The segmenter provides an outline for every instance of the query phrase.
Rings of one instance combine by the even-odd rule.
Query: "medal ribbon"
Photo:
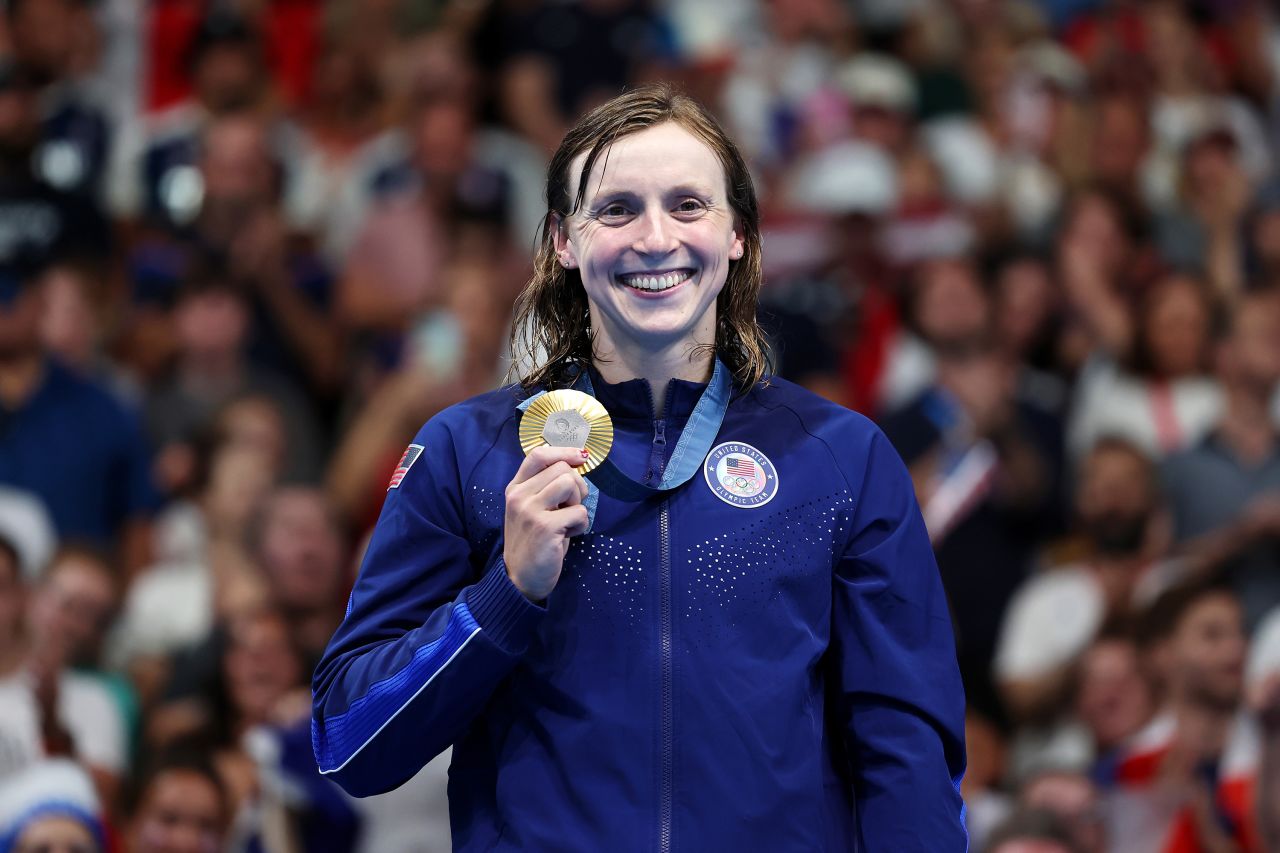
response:
[[[694,408],[677,442],[661,480],[656,487],[640,483],[627,476],[607,458],[587,476],[589,493],[585,503],[593,524],[600,491],[625,502],[637,502],[667,493],[681,486],[696,474],[718,435],[727,409],[732,388],[731,375],[720,359],[716,357],[712,376]],[[595,397],[594,390],[588,372],[583,369],[573,384],[574,389]],[[536,399],[547,392],[539,391],[519,404],[518,409],[523,411]]]

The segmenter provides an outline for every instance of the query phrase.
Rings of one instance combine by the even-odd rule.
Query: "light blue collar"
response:
[[[727,409],[732,389],[732,376],[718,356],[715,361],[711,379],[697,402],[675,447],[660,482],[657,487],[646,486],[629,478],[607,459],[587,476],[589,493],[584,502],[593,525],[600,490],[619,500],[636,502],[668,492],[681,486],[696,474],[718,435]],[[581,369],[572,387],[592,396],[596,395],[588,371]],[[539,391],[520,403],[517,408],[522,411],[547,391]]]

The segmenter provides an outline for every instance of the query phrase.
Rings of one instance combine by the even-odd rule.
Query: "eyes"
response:
[[[596,211],[595,218],[606,224],[615,225],[624,224],[632,219],[637,213],[637,205],[619,201],[613,201],[600,208]],[[671,213],[679,218],[686,219],[692,219],[700,217],[709,208],[709,202],[693,197],[683,197],[671,209]]]

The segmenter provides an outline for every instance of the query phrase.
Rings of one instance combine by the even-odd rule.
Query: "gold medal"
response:
[[[600,402],[590,395],[571,389],[562,389],[549,392],[535,399],[526,409],[520,422],[519,431],[520,444],[526,455],[535,448],[545,445],[585,449],[588,453],[587,460],[577,469],[584,474],[589,473],[603,462],[610,451],[613,439],[613,426],[608,412]]]

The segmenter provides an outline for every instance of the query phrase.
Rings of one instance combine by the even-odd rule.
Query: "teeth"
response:
[[[623,283],[631,287],[648,291],[660,291],[668,289],[688,279],[692,275],[688,270],[682,270],[655,276],[651,275],[628,275],[620,277]]]

